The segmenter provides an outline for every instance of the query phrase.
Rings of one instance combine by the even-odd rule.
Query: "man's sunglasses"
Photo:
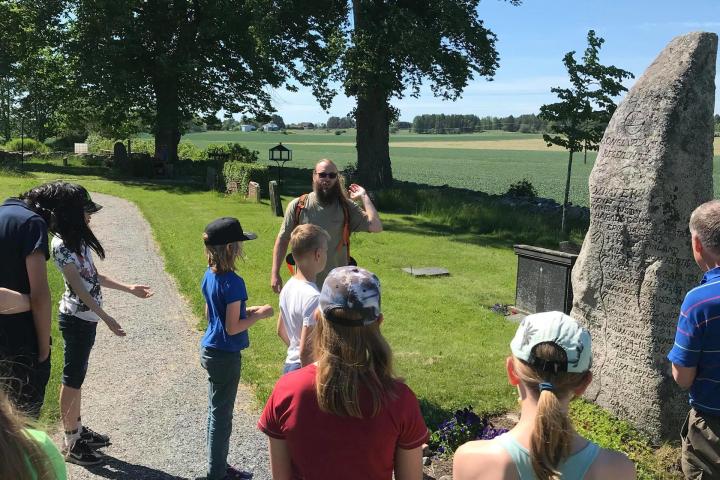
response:
[[[314,172],[321,178],[325,178],[336,179],[338,174],[335,172]]]

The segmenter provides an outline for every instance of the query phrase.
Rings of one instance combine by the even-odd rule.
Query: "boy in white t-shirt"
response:
[[[314,313],[317,307],[320,293],[318,287],[314,282],[318,273],[322,271],[326,265],[329,235],[324,229],[312,224],[304,224],[296,227],[292,232],[289,244],[295,263],[295,272],[293,276],[281,290],[279,302],[280,312],[277,325],[277,333],[288,347],[287,354],[282,374],[298,369],[302,366],[312,362],[312,356],[307,340],[315,324]]]

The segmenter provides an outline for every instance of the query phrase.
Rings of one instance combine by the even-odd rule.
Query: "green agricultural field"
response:
[[[540,134],[525,134],[494,131],[468,135],[423,135],[404,133],[393,134],[390,138],[390,150],[394,176],[400,180],[433,185],[446,185],[497,194],[505,193],[510,185],[525,178],[532,182],[540,196],[562,201],[567,167],[567,153],[563,150],[545,147]],[[219,131],[187,134],[182,138],[203,148],[212,143],[237,142],[260,152],[260,159],[267,163],[267,150],[281,142],[293,150],[293,160],[288,166],[311,168],[320,158],[329,158],[335,161],[341,169],[356,160],[354,129],[343,134],[337,135],[323,131],[292,131],[286,135],[279,132],[233,132]],[[588,205],[588,179],[596,156],[596,152],[589,152],[586,164],[581,153],[574,157],[569,201],[579,205]],[[714,183],[720,186],[720,156],[715,156]],[[720,196],[720,189],[716,186],[716,196]]]

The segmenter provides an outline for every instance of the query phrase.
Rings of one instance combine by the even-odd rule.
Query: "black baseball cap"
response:
[[[238,219],[231,217],[221,217],[208,224],[205,229],[205,238],[204,243],[207,245],[221,245],[231,243],[237,241],[244,241],[256,239],[257,235],[251,232],[244,232]]]
[[[97,212],[104,207],[94,202],[91,197],[88,191],[84,187],[80,186],[79,187],[84,194],[83,208],[85,212],[89,214],[93,214]]]

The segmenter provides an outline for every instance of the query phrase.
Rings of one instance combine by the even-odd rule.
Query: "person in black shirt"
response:
[[[50,292],[47,278],[46,261],[49,257],[48,238],[48,227],[52,225],[53,219],[64,214],[64,210],[72,199],[68,183],[59,181],[41,185],[15,198],[8,198],[0,207],[0,287],[29,295],[31,310],[19,313],[0,315],[0,376],[3,380],[3,387],[17,407],[29,416],[37,418],[43,403],[45,390],[50,374],[50,333],[51,317]]]

